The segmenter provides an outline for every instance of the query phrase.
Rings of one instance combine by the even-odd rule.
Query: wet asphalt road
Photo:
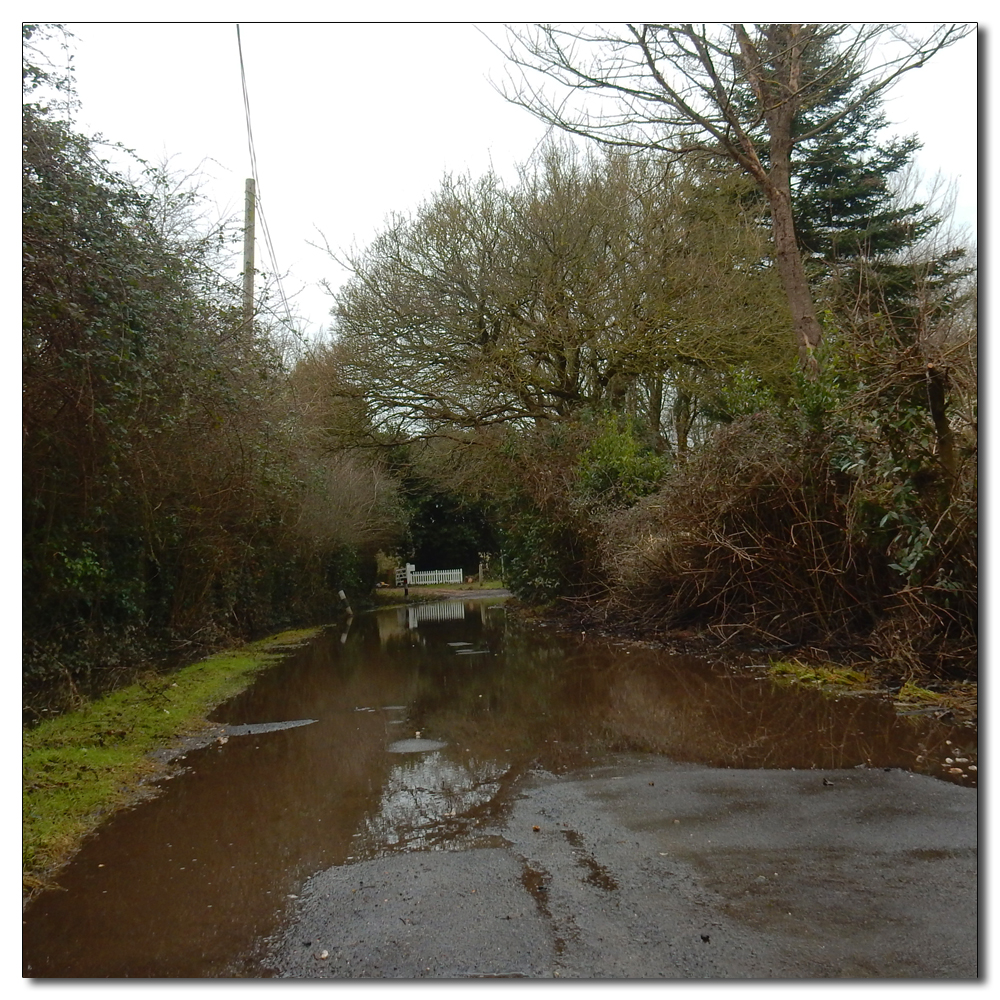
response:
[[[541,978],[634,979],[887,977],[892,978],[974,978],[978,975],[977,790],[898,770],[801,771],[720,769],[667,762],[659,758],[623,754],[601,767],[559,776],[539,772],[528,776],[501,825],[483,829],[478,850],[401,853],[332,868],[308,881],[293,922],[272,947],[269,965],[276,976],[299,978]]]

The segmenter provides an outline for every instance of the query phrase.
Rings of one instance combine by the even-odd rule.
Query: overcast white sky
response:
[[[391,211],[409,211],[435,190],[445,172],[480,174],[491,167],[510,178],[545,136],[544,127],[528,113],[505,102],[489,84],[504,77],[504,58],[473,25],[462,23],[247,23],[240,24],[262,205],[287,293],[311,336],[328,325],[331,300],[318,286],[324,277],[337,287],[347,276],[325,253],[308,245],[325,237],[336,251],[369,243]],[[209,191],[221,211],[242,215],[244,181],[250,172],[235,23],[127,23],[72,22],[81,126],[132,148],[149,161],[172,155],[175,167],[189,171],[203,161]],[[977,42],[971,35],[904,78],[885,103],[899,134],[918,133],[926,146],[918,164],[925,175],[941,174],[958,185],[957,221],[975,227],[977,198]],[[257,267],[272,269],[258,231]],[[485,32],[502,39],[502,25],[482,24]]]

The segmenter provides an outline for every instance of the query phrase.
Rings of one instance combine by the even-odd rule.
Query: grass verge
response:
[[[211,710],[247,687],[258,673],[319,632],[319,628],[283,632],[233,650],[222,652],[168,675],[152,675],[79,709],[46,721],[24,732],[22,746],[22,879],[24,892],[30,894],[51,884],[52,875],[76,852],[84,838],[113,812],[149,794],[149,781],[166,772],[166,765],[150,757],[152,752],[193,736],[208,726],[207,717]]]

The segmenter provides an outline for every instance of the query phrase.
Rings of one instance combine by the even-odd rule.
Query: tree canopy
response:
[[[328,355],[341,380],[367,402],[375,428],[411,436],[562,420],[580,412],[625,407],[641,416],[656,438],[665,388],[719,378],[748,363],[760,379],[779,380],[788,371],[782,331],[788,327],[772,268],[767,267],[766,235],[744,200],[745,186],[727,170],[667,167],[652,156],[582,157],[565,145],[545,149],[513,188],[505,189],[495,177],[446,179],[439,191],[410,217],[398,217],[354,263],[355,277],[336,295],[336,343]]]
[[[822,334],[797,243],[791,185],[793,150],[835,129],[843,119],[884,93],[900,77],[973,30],[974,25],[932,25],[919,37],[902,25],[831,23],[818,24],[766,23],[749,25],[643,23],[592,27],[545,25],[510,30],[509,59],[523,74],[506,89],[507,97],[553,126],[615,146],[651,149],[674,155],[698,154],[719,157],[735,164],[757,184],[769,204],[777,264],[791,313],[802,367],[815,375]]]

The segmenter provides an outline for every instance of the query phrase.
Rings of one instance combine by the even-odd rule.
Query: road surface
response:
[[[977,978],[977,791],[900,770],[798,771],[716,769],[624,754],[597,768],[560,776],[531,774],[500,825],[482,829],[476,850],[401,853],[330,869],[312,878],[298,903],[295,921],[273,946],[270,964],[277,976],[299,978],[697,978]]]

